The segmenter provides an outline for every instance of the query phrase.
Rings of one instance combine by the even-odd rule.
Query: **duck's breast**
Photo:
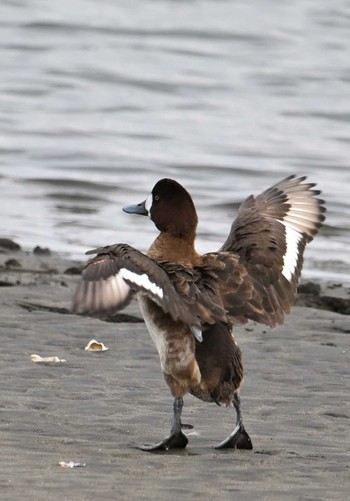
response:
[[[162,309],[146,296],[140,294],[138,298],[140,308],[148,330],[158,352],[162,369],[164,373],[173,377],[177,380],[183,382],[196,380],[198,383],[200,379],[200,374],[198,366],[195,359],[195,340],[190,328],[181,322],[172,320],[170,316],[164,313]]]

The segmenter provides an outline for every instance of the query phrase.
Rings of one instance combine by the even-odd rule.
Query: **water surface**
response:
[[[150,221],[121,213],[121,206],[143,200],[158,179],[165,176],[176,178],[192,193],[199,212],[198,250],[216,250],[225,238],[239,203],[251,193],[257,193],[289,174],[306,174],[322,191],[328,207],[327,224],[306,253],[305,275],[350,283],[350,176],[349,157],[350,135],[350,8],[347,2],[304,0],[276,2],[271,0],[237,1],[162,1],[62,0],[58,3],[39,0],[2,0],[0,7],[0,171],[1,235],[16,239],[25,249],[40,245],[79,259],[88,248],[118,242],[127,242],[145,251],[156,234]]]

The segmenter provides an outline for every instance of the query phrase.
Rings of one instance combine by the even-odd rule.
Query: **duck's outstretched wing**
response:
[[[73,296],[72,312],[78,314],[101,317],[111,315],[125,307],[137,291],[145,294],[175,320],[179,320],[192,327],[198,326],[205,322],[213,322],[218,319],[227,320],[225,310],[219,306],[211,303],[210,299],[198,289],[194,283],[193,272],[177,265],[176,274],[172,263],[163,263],[157,264],[154,260],[127,244],[118,244],[88,252],[98,254],[89,261],[82,271],[82,277]]]
[[[243,203],[233,224],[229,236],[220,251],[233,253],[239,256],[239,264],[245,267],[246,275],[237,291],[227,292],[224,296],[224,305],[233,319],[240,319],[241,324],[247,318],[272,326],[283,322],[284,315],[288,313],[294,301],[303,263],[303,254],[306,244],[310,242],[318,232],[325,218],[324,201],[318,198],[319,191],[313,189],[314,184],[304,182],[306,177],[289,176],[256,197],[250,196]]]

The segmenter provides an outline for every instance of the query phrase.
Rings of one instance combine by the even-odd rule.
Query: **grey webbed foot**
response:
[[[233,432],[223,441],[214,448],[217,449],[223,449],[232,448],[249,450],[254,449],[250,438],[243,425],[241,424],[237,425]]]
[[[234,395],[233,402],[237,416],[236,426],[232,433],[228,437],[215,447],[215,449],[239,449],[252,450],[253,446],[250,438],[243,425],[242,416],[240,408],[240,399],[237,393]]]
[[[164,440],[154,445],[149,446],[145,445],[140,447],[141,450],[150,452],[165,451],[172,449],[184,449],[188,443],[188,439],[181,430],[181,428],[190,428],[192,425],[182,425],[181,420],[181,414],[183,405],[183,401],[182,397],[176,397],[174,400],[174,406],[173,404],[174,413],[173,415],[170,436]]]
[[[172,434],[166,439],[157,444],[153,445],[146,445],[140,446],[140,450],[151,452],[163,451],[167,451],[171,449],[184,449],[188,442],[187,438],[181,431],[176,433]]]

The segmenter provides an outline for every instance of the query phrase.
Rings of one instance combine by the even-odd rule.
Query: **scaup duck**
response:
[[[86,254],[96,254],[83,269],[82,278],[73,297],[73,313],[104,317],[122,309],[137,294],[141,311],[150,334],[157,348],[164,377],[174,398],[173,414],[170,437],[152,446],[142,446],[142,450],[155,451],[186,447],[188,440],[182,431],[181,415],[184,396],[189,393],[204,401],[234,407],[236,412],[236,425],[232,433],[218,445],[219,449],[229,448],[252,449],[252,442],[243,425],[240,403],[239,391],[243,376],[241,352],[232,333],[232,326],[252,320],[272,327],[282,323],[285,315],[289,313],[295,297],[302,267],[304,249],[317,233],[324,219],[324,202],[317,197],[320,192],[313,189],[314,184],[304,182],[306,178],[293,176],[286,178],[257,196],[249,196],[242,204],[225,242],[219,251],[201,255],[196,252],[194,245],[198,220],[196,210],[190,194],[176,180],[164,179],[157,182],[148,198],[141,203],[123,208],[126,213],[149,216],[160,232],[146,255],[127,244],[118,244],[97,249]]]

